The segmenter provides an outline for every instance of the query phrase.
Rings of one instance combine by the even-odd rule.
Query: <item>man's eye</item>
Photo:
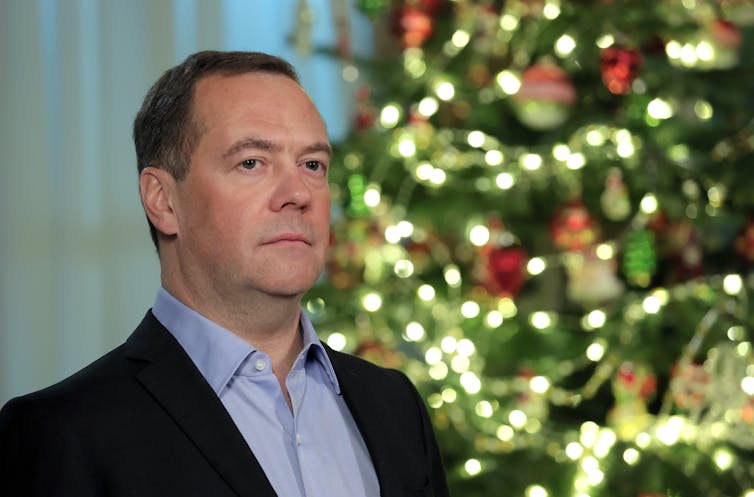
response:
[[[241,166],[246,169],[252,169],[256,167],[258,162],[256,159],[247,159],[243,161],[242,160]]]
[[[310,160],[312,161],[306,161],[305,163],[305,167],[310,170],[315,171],[317,171],[323,169],[323,166],[321,162],[314,160]]]

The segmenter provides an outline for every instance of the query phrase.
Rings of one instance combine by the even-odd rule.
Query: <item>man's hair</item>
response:
[[[166,71],[149,90],[134,121],[133,134],[139,174],[145,167],[152,166],[167,170],[177,180],[183,179],[188,172],[191,156],[201,136],[201,124],[195,120],[193,113],[193,99],[196,83],[201,79],[212,75],[231,76],[258,72],[284,75],[299,84],[298,75],[290,63],[278,57],[258,52],[222,51],[203,51],[191,55],[180,64]],[[156,229],[148,218],[150,233],[155,246],[159,249]]]

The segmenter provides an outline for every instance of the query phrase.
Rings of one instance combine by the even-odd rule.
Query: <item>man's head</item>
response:
[[[278,59],[260,54],[227,54],[205,53],[190,57],[187,62],[167,72],[149,93],[135,125],[142,202],[159,245],[164,287],[188,304],[213,300],[220,306],[240,305],[252,295],[299,297],[313,284],[322,269],[329,240],[330,192],[326,173],[332,156],[325,125],[312,101],[297,82],[290,66]]]
[[[250,73],[265,73],[281,75],[299,83],[298,74],[286,60],[260,52],[232,52],[204,51],[193,54],[180,64],[166,71],[149,90],[134,121],[133,132],[137,161],[138,172],[149,166],[165,169],[177,180],[183,179],[189,170],[191,155],[202,133],[201,123],[197,122],[193,113],[194,91],[198,81],[212,75],[229,76]],[[159,250],[157,233],[152,221],[148,219],[151,236],[155,246]]]

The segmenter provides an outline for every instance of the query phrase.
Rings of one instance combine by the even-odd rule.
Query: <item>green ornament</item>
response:
[[[366,15],[373,19],[380,16],[386,12],[389,5],[389,0],[359,0],[357,5],[359,9],[363,11]]]
[[[641,287],[648,287],[655,272],[657,267],[657,257],[653,232],[646,230],[638,230],[630,233],[627,237],[622,265],[624,274],[630,284]]]
[[[347,184],[349,193],[349,199],[347,209],[347,213],[352,217],[363,217],[369,215],[370,211],[364,200],[364,196],[367,189],[366,181],[363,175],[359,174],[354,174],[349,177]]]

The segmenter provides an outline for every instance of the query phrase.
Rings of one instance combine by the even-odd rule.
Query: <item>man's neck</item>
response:
[[[300,331],[301,296],[272,296],[256,292],[241,299],[226,296],[214,295],[210,292],[191,292],[184,287],[173,285],[163,280],[163,287],[176,298],[195,311],[240,337],[269,356],[274,371],[279,380],[286,377],[293,363],[304,346]]]

